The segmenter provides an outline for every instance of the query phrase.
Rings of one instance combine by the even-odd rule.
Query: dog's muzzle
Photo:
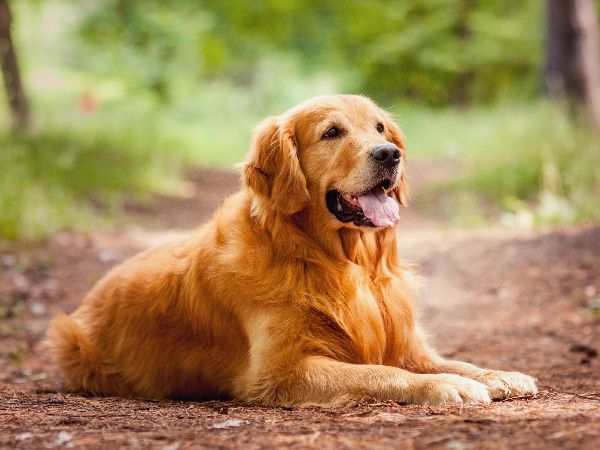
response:
[[[388,191],[400,180],[400,169],[401,153],[397,146],[388,143],[376,146],[371,152],[369,157],[372,165],[374,182],[371,188],[359,193],[347,193],[336,190],[330,190],[326,195],[326,202],[328,210],[342,223],[351,223],[360,227],[395,227],[399,221],[399,205],[396,200],[388,195]]]

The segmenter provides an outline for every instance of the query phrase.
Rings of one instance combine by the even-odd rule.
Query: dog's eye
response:
[[[379,133],[383,133],[384,131],[384,126],[380,123],[378,123],[376,128]]]
[[[331,127],[331,128],[327,130],[327,131],[323,136],[323,138],[334,138],[339,136],[340,134],[340,132],[338,128],[336,127]]]

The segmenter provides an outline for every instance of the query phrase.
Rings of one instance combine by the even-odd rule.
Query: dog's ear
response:
[[[407,207],[409,198],[406,172],[406,151],[404,145],[405,136],[404,135],[396,123],[392,120],[390,115],[386,113],[386,133],[388,140],[396,145],[401,150],[401,179],[399,185],[395,190],[395,194],[400,204]]]
[[[291,215],[303,209],[310,199],[305,177],[301,169],[297,152],[297,148],[292,124],[282,121],[277,117],[270,117],[263,120],[254,130],[254,134],[248,155],[243,166],[243,180],[245,185],[251,189],[260,197],[270,202],[269,207],[284,215]]]

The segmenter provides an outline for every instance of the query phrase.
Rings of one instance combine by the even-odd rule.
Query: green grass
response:
[[[227,168],[242,160],[247,150],[251,128],[259,119],[258,115],[282,112],[293,100],[285,99],[255,111],[247,96],[233,88],[210,89],[201,102],[196,98],[164,108],[147,107],[141,102],[107,104],[92,116],[81,115],[72,105],[76,99],[54,107],[51,100],[33,105],[38,117],[34,131],[25,135],[11,134],[7,127],[0,129],[0,233],[4,240],[39,238],[66,227],[86,228],[98,223],[98,204],[106,219],[118,212],[122,194],[147,196],[154,192],[177,194],[182,188],[181,169],[191,164]],[[411,159],[446,159],[456,162],[457,174],[422,193],[418,202],[441,206],[462,225],[480,225],[488,212],[482,204],[491,203],[513,215],[526,214],[536,223],[566,223],[600,218],[600,140],[590,129],[569,119],[556,105],[541,101],[532,104],[437,110],[400,103],[393,109],[406,135]],[[235,97],[247,101],[235,104]]]
[[[31,132],[20,134],[11,133],[7,126],[0,130],[0,165],[4,168],[0,173],[0,238],[7,240],[40,238],[64,227],[88,227],[97,221],[98,211],[103,211],[106,218],[118,212],[120,198],[125,194],[142,197],[158,192],[177,195],[184,186],[181,177],[183,167],[197,164],[218,167],[226,167],[241,160],[246,151],[250,124],[227,127],[225,121],[206,120],[197,116],[185,119],[185,105],[167,111],[153,110],[149,108],[108,105],[92,116],[82,116],[72,107],[36,105],[36,124]]]
[[[44,129],[30,135],[12,135],[4,130],[0,136],[0,144],[3,150],[0,154],[0,164],[4,169],[0,177],[0,236],[6,239],[42,237],[54,231],[68,226],[83,227],[89,226],[95,220],[91,200],[95,199],[106,207],[120,193],[129,191],[138,192],[149,191],[153,188],[151,175],[154,162],[126,142],[114,143],[119,140],[114,136],[97,136],[98,139],[90,139],[91,135],[77,136],[64,129]],[[125,146],[128,151],[121,151]]]
[[[0,95],[0,239],[36,239],[66,227],[86,228],[98,223],[98,210],[109,218],[117,213],[123,194],[143,197],[155,192],[177,194],[183,187],[180,175],[184,166],[197,165],[226,168],[242,160],[247,150],[253,125],[266,116],[280,113],[308,97],[338,91],[336,79],[348,74],[319,74],[308,77],[291,55],[272,55],[264,59],[243,86],[220,80],[200,80],[184,71],[174,70],[169,103],[162,103],[152,93],[141,89],[134,78],[128,77],[83,45],[74,31],[80,14],[72,2],[50,1],[35,6],[22,2],[15,4],[14,34],[35,120],[31,133],[19,136],[9,132],[5,98]],[[484,107],[433,109],[401,101],[387,103],[406,135],[410,159],[442,159],[454,161],[457,171],[452,178],[423,192],[419,201],[440,208],[463,224],[482,224],[491,217],[486,208],[491,204],[510,215],[539,223],[566,223],[600,218],[600,140],[597,134],[552,103],[540,100],[528,103],[512,102]],[[101,107],[91,114],[84,114],[76,107],[85,93],[97,96]]]
[[[302,78],[296,61],[289,57],[272,57],[260,62],[253,80],[242,87],[223,80],[199,80],[195,75],[176,71],[170,85],[171,99],[165,103],[153,93],[140,87],[135,78],[129,77],[84,46],[75,31],[80,12],[71,2],[51,1],[35,6],[25,3],[15,5],[14,37],[19,53],[23,78],[32,106],[34,120],[31,133],[16,135],[10,132],[6,98],[0,96],[0,240],[37,239],[66,227],[86,228],[119,212],[120,200],[124,194],[144,197],[157,192],[177,195],[185,186],[180,177],[185,166],[194,165],[228,168],[243,159],[247,151],[252,127],[265,116],[280,113],[309,96],[335,91],[333,77],[325,74]],[[97,110],[85,113],[78,107],[84,95],[91,95],[99,100]]]
[[[158,192],[178,195],[185,187],[181,175],[185,166],[200,165],[226,169],[243,160],[248,148],[252,127],[265,116],[282,112],[307,96],[319,94],[329,89],[329,80],[321,78],[304,80],[295,75],[291,66],[286,90],[281,84],[277,86],[268,78],[252,88],[243,88],[219,81],[208,82],[191,86],[171,103],[162,104],[148,92],[127,92],[118,80],[96,80],[89,74],[47,69],[45,73],[62,80],[62,84],[51,89],[33,86],[29,93],[33,101],[34,123],[31,132],[19,135],[10,133],[8,112],[0,112],[0,161],[5,170],[0,173],[0,239],[8,240],[40,238],[65,227],[87,228],[97,222],[99,209],[107,219],[118,213],[121,197],[125,194],[143,197]],[[93,93],[103,100],[98,110],[85,114],[77,107],[87,85],[94,85]],[[277,61],[266,61],[267,66]]]
[[[463,199],[453,208],[453,214],[460,214],[462,209],[470,209],[468,216],[485,213],[476,197],[501,205],[511,214],[528,210],[534,223],[566,223],[600,218],[600,142],[599,135],[580,119],[571,119],[565,110],[548,101],[539,100],[528,104],[503,104],[491,107],[476,107],[469,109],[449,109],[438,111],[420,108],[407,108],[398,117],[408,138],[408,148],[411,156],[424,159],[441,158],[452,160],[461,168],[452,179],[431,187],[424,194],[430,201],[433,197],[455,193],[455,198]]]
[[[227,168],[245,158],[253,126],[264,117],[280,113],[307,97],[339,91],[334,75],[320,74],[307,77],[292,56],[276,55],[266,57],[243,86],[220,80],[199,80],[180,72],[171,82],[171,101],[166,104],[115,68],[112,72],[100,55],[93,54],[81,44],[73,30],[78,18],[72,3],[49,2],[36,7],[20,2],[16,8],[15,39],[23,45],[19,54],[35,120],[31,133],[19,136],[10,133],[6,108],[0,111],[0,239],[36,239],[66,227],[86,228],[98,223],[98,210],[109,218],[117,213],[123,194],[145,197],[155,192],[177,194],[184,186],[179,176],[186,165],[198,165]],[[418,201],[455,218],[459,224],[479,225],[491,219],[488,206],[537,223],[564,223],[600,218],[600,138],[555,104],[541,100],[527,103],[509,102],[492,106],[434,109],[398,100],[386,103],[406,134],[410,159],[443,159],[455,162],[456,175],[422,192]],[[84,94],[95,95],[100,101],[99,110],[84,115],[77,106]]]

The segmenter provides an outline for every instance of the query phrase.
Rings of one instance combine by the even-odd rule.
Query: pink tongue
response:
[[[399,212],[399,206],[397,202],[386,194],[382,188],[376,188],[371,191],[363,195],[357,197],[364,214],[377,227],[384,227],[388,226],[393,227],[397,225],[400,219]]]

